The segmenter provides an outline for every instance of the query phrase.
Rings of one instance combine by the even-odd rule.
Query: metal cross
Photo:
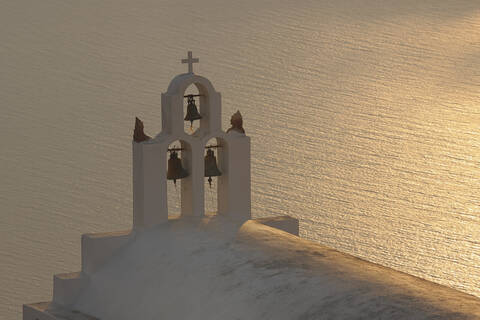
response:
[[[199,61],[199,59],[197,58],[193,58],[192,55],[192,51],[188,51],[188,58],[186,59],[182,59],[181,62],[184,63],[188,63],[188,71],[189,73],[193,73],[193,63],[198,63]]]

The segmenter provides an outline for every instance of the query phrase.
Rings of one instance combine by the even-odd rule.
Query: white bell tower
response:
[[[251,218],[250,157],[250,139],[241,127],[242,120],[238,111],[232,118],[233,127],[226,133],[221,126],[221,95],[214,88],[209,80],[193,73],[193,62],[200,62],[188,51],[188,59],[182,59],[182,63],[188,63],[188,73],[181,74],[172,79],[166,92],[162,94],[161,102],[162,112],[162,131],[154,138],[138,142],[133,140],[133,203],[134,229],[152,227],[168,220],[169,213],[167,203],[167,154],[170,143],[180,140],[182,165],[188,173],[187,177],[180,180],[181,188],[181,217],[203,217],[205,213],[204,202],[204,158],[206,143],[215,137],[219,146],[217,159],[222,175],[218,177],[218,202],[217,206],[219,214],[246,221]],[[184,120],[183,107],[185,91],[192,83],[197,87],[200,97],[200,127],[191,135],[184,132]],[[240,128],[235,128],[234,117],[240,121]]]

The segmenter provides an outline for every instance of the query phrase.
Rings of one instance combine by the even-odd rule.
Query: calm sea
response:
[[[57,0],[37,1],[0,1],[0,206],[0,319],[21,319],[21,304],[51,299],[53,274],[80,270],[80,237],[82,233],[128,229],[132,221],[131,139],[135,115],[144,120],[147,134],[154,135],[161,130],[160,96],[174,75],[187,71],[179,62],[190,49],[201,61],[194,67],[196,72],[207,77],[222,94],[224,128],[228,127],[230,115],[238,109],[244,114],[244,125],[252,140],[252,198],[255,217],[287,214],[300,218],[302,236],[377,263],[480,296],[480,2],[469,0],[335,0],[251,0],[75,1]],[[177,206],[175,189],[171,190],[171,207]],[[206,204],[210,208],[212,195],[208,194]]]

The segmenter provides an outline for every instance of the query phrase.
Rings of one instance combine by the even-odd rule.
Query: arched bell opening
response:
[[[190,144],[182,140],[176,140],[170,144],[166,152],[167,162],[167,175],[166,173],[167,181],[167,207],[169,216],[180,216],[182,212],[182,201],[186,201],[186,199],[182,199],[182,185],[191,175],[192,171],[191,158],[192,151],[191,150]]]
[[[183,110],[184,128],[184,132],[191,135],[201,130],[208,130],[211,115],[210,104],[211,104],[208,86],[206,86],[199,82],[192,82],[185,90],[183,96]]]
[[[218,210],[221,208],[222,195],[225,193],[226,186],[225,185],[225,179],[227,179],[226,157],[227,153],[227,146],[226,141],[220,138],[212,138],[205,144],[204,161],[204,206],[206,215],[212,215],[217,214],[222,210]]]

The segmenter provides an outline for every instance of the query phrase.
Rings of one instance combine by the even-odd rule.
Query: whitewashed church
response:
[[[146,136],[141,120],[136,119],[132,148],[133,156],[133,226],[131,230],[98,234],[83,234],[81,241],[81,271],[53,276],[53,300],[23,305],[23,320],[124,320],[201,319],[210,320],[245,319],[443,319],[480,318],[480,304],[477,298],[351,256],[298,237],[299,229],[298,219],[286,216],[256,219],[251,217],[250,139],[245,133],[240,111],[231,116],[231,129],[222,130],[221,97],[209,80],[193,72],[193,63],[200,62],[190,53],[182,62],[188,64],[188,72],[174,77],[161,99],[162,117],[162,131],[154,137]],[[215,215],[205,215],[205,181],[216,179],[218,209]],[[167,183],[179,184],[181,196],[181,215],[173,217],[168,208]],[[184,122],[199,121],[199,128],[190,134],[184,131]],[[198,90],[198,94],[186,94],[186,89],[193,84]],[[184,101],[189,103],[184,113]]]

